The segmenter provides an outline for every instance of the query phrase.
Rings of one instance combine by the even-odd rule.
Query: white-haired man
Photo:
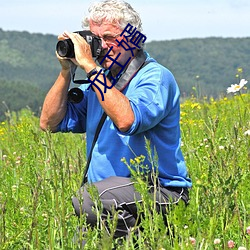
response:
[[[102,41],[102,54],[97,58],[103,69],[99,68],[98,63],[93,59],[90,47],[83,37],[76,33],[66,32],[58,38],[62,40],[68,38],[74,43],[75,58],[62,58],[57,55],[62,68],[58,77],[45,99],[40,120],[40,125],[43,130],[49,129],[53,132],[74,132],[87,134],[87,155],[89,159],[89,164],[87,174],[87,182],[94,185],[99,193],[99,197],[103,207],[101,218],[105,220],[108,215],[112,220],[112,213],[114,209],[119,212],[117,227],[114,237],[119,237],[128,234],[130,229],[134,227],[137,220],[137,212],[136,203],[141,201],[140,194],[135,190],[129,167],[120,160],[124,157],[128,163],[137,156],[144,155],[146,160],[142,163],[148,167],[149,172],[153,170],[158,173],[157,198],[157,208],[161,211],[166,211],[166,206],[172,202],[176,203],[181,200],[188,204],[188,189],[192,184],[187,175],[187,171],[181,150],[180,127],[179,121],[180,115],[179,90],[175,80],[170,71],[158,63],[144,51],[142,44],[137,44],[136,48],[133,40],[128,40],[128,34],[124,30],[128,24],[140,33],[142,32],[141,20],[138,14],[128,3],[117,0],[106,0],[92,5],[89,9],[89,15],[83,20],[84,28],[88,29]],[[71,71],[73,64],[85,71],[91,83],[91,88],[87,85],[80,85],[84,97],[78,104],[68,101],[68,91],[71,80]],[[73,198],[73,204],[77,215],[85,215],[89,224],[95,226],[97,219],[93,209],[94,204],[84,184],[80,191],[83,202],[81,203],[77,197]],[[146,148],[146,140],[150,142],[151,151],[157,153],[157,164],[152,166]],[[107,115],[96,141],[91,149],[98,125],[103,113]],[[123,38],[133,50],[128,50],[122,43]],[[152,187],[149,192],[155,192]],[[145,172],[145,176],[151,174]],[[152,185],[150,179],[148,185]]]

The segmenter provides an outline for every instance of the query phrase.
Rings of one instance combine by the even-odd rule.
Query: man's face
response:
[[[123,30],[122,30],[117,26],[113,24],[104,21],[101,25],[99,25],[95,23],[90,20],[90,28],[91,32],[102,39],[102,46],[103,50],[102,54],[98,59],[99,63],[107,53],[109,49],[113,46],[113,48],[109,55],[112,58],[116,58],[116,56],[120,53],[121,53],[119,57],[116,61],[123,65],[125,64],[128,59],[131,55],[132,54],[128,51],[124,51],[126,50],[121,46],[118,47],[116,40],[120,41],[124,38],[123,37],[119,37]],[[102,64],[102,67],[106,68],[106,69],[110,67],[113,62],[113,61],[108,58],[106,58]],[[113,64],[111,71],[114,72],[119,71],[119,67],[117,64]]]

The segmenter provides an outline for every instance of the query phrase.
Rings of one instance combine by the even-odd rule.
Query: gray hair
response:
[[[103,0],[105,1],[97,2],[95,3],[90,6],[88,16],[85,17],[82,22],[82,27],[86,29],[86,28],[89,29],[89,24],[90,20],[98,24],[100,24],[105,20],[113,24],[116,24],[122,31],[126,27],[129,22],[133,27],[136,27],[139,32],[142,32],[142,23],[139,14],[132,8],[130,4],[124,1],[120,0]]]

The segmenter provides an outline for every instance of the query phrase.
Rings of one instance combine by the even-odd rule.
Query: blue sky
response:
[[[126,0],[140,13],[143,23],[143,32],[147,37],[147,41],[158,40],[167,40],[187,38],[209,37],[213,36],[220,37],[250,37],[250,0]],[[65,30],[73,31],[81,29],[81,20],[86,13],[89,5],[93,1],[81,0],[11,0],[5,1],[1,0],[0,5],[0,27],[4,30],[8,30],[27,31],[33,33],[53,34],[57,35],[61,33]]]

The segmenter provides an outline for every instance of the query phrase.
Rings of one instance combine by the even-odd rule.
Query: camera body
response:
[[[73,32],[80,34],[87,42],[90,45],[91,49],[92,55],[94,58],[98,58],[102,51],[102,43],[101,39],[97,37],[89,30],[85,30],[83,31],[79,31]],[[63,40],[57,41],[56,50],[59,56],[64,57],[71,58],[75,58],[74,45],[71,40],[72,39],[67,39]]]

